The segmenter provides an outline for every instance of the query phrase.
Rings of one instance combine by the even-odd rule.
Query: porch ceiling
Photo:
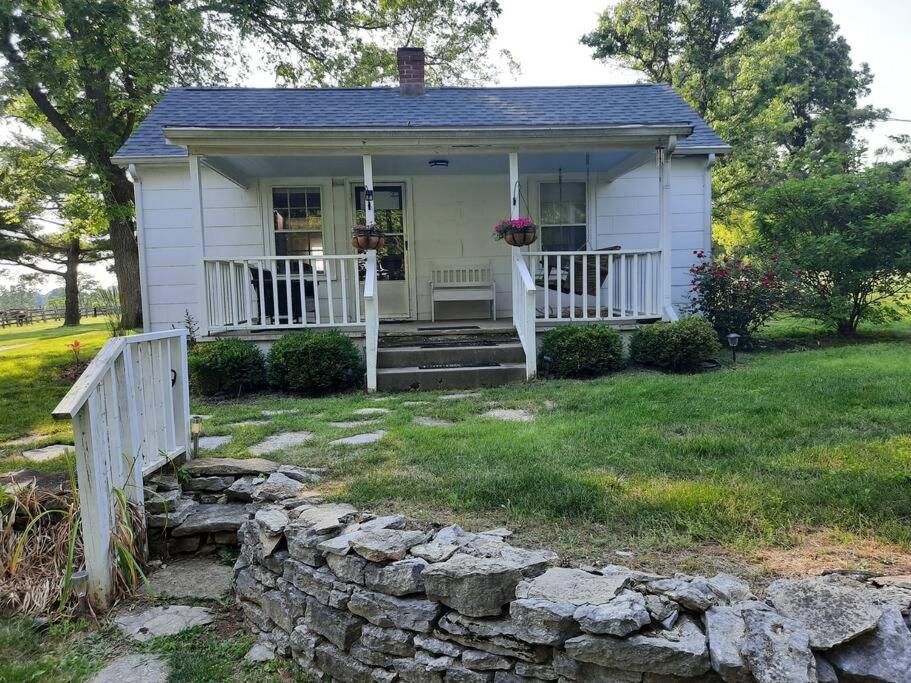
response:
[[[204,156],[204,163],[231,179],[246,185],[260,178],[295,177],[359,177],[363,175],[362,156],[297,155],[293,156],[255,155]],[[420,175],[504,175],[508,173],[508,155],[503,153],[468,154],[425,153],[409,155],[373,155],[373,172],[376,177],[393,176],[398,177]],[[644,155],[641,149],[617,150],[589,152],[531,152],[518,154],[520,173],[552,173],[560,169],[564,172],[604,172],[627,163],[634,157]],[[430,160],[445,159],[449,166],[430,166]]]

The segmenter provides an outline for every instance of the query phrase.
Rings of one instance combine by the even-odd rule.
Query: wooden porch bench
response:
[[[496,287],[490,261],[479,263],[473,263],[462,261],[431,263],[431,320],[435,323],[435,303],[440,302],[467,301],[490,301],[492,319],[496,321]]]

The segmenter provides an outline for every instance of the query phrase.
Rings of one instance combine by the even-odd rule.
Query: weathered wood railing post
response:
[[[366,257],[366,269],[364,289],[365,329],[365,346],[367,385],[367,391],[373,394],[377,389],[377,353],[378,343],[379,309],[377,286],[377,255],[376,250],[368,250]]]
[[[186,346],[187,330],[181,329],[110,339],[53,411],[54,419],[71,419],[73,425],[81,527],[90,602],[99,610],[107,609],[113,596],[113,567],[112,534],[117,523],[117,505],[115,489],[123,490],[130,501],[141,508],[143,504],[143,477],[176,457],[189,453],[189,395]]]

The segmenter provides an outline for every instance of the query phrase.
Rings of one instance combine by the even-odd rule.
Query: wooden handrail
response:
[[[84,405],[92,391],[96,388],[103,379],[105,374],[120,355],[126,345],[126,337],[118,337],[109,340],[92,360],[74,384],[51,413],[55,420],[72,419]]]

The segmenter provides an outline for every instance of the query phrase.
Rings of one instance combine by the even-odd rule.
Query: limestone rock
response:
[[[494,675],[490,672],[483,672],[475,671],[456,665],[450,668],[444,675],[444,683],[491,683]]]
[[[872,589],[857,581],[833,574],[828,576],[808,578],[797,581],[779,580],[769,585],[766,596],[779,613],[800,623],[809,634],[810,644],[814,649],[827,650],[875,629],[882,614],[882,608],[872,600]]]
[[[238,478],[227,488],[226,493],[228,500],[240,502],[252,502],[259,485],[265,481],[264,477],[250,475]]]
[[[375,651],[363,645],[358,641],[353,644],[349,650],[351,656],[363,664],[373,667],[391,668],[393,665],[393,657],[387,654]]]
[[[449,559],[458,551],[460,546],[452,544],[445,544],[434,541],[428,543],[416,545],[410,549],[410,553],[414,556],[432,563],[444,562]]]
[[[323,604],[313,598],[308,598],[306,612],[306,624],[310,630],[321,635],[341,649],[346,649],[360,637],[363,621],[346,611],[334,609]]]
[[[349,611],[366,619],[374,625],[386,628],[396,628],[425,633],[432,631],[433,624],[442,611],[441,605],[430,600],[415,598],[400,598],[381,593],[366,591],[354,591],[348,604]]]
[[[365,624],[361,633],[361,641],[364,646],[376,651],[402,657],[411,657],[414,653],[413,634],[399,629],[378,627],[371,624]]]
[[[718,602],[718,597],[706,580],[698,577],[689,579],[678,577],[659,579],[645,584],[645,590],[652,594],[663,595],[693,612],[704,612]]]
[[[441,640],[430,636],[418,635],[414,637],[414,645],[436,655],[441,655],[454,658],[459,656],[463,653],[463,648],[446,641]]]
[[[173,509],[159,514],[148,514],[146,517],[146,523],[149,528],[173,529],[183,523],[186,519],[197,507],[198,503],[189,498],[180,498]]]
[[[522,579],[536,576],[545,571],[547,565],[556,558],[552,553],[528,551],[514,552],[520,549],[511,549],[496,557],[477,557],[463,553],[458,553],[445,562],[432,565],[423,571],[423,576],[428,597],[441,602],[469,616],[486,616],[499,614],[505,604],[513,599],[517,586]]]
[[[425,666],[412,659],[396,659],[393,663],[396,673],[401,681],[405,683],[442,683],[443,679],[443,675],[438,672],[432,671]]]
[[[426,536],[423,532],[387,529],[377,529],[368,531],[361,531],[357,533],[349,540],[349,544],[354,551],[366,559],[376,562],[403,560],[409,548],[426,541]]]
[[[598,605],[584,605],[577,608],[574,614],[574,618],[586,633],[625,636],[638,630],[651,623],[651,617],[646,607],[645,599],[642,594],[628,590],[624,590],[609,602]]]
[[[686,677],[704,674],[710,667],[706,638],[697,625],[688,616],[682,616],[672,630],[654,630],[621,638],[610,636],[583,635],[566,641],[565,650],[571,658],[603,666],[634,671],[676,675]]]
[[[347,524],[357,514],[357,510],[352,506],[347,504],[334,504],[334,503],[314,506],[301,510],[296,523],[302,526],[309,526],[312,531],[319,534],[327,534],[337,531]]]
[[[732,604],[747,601],[752,601],[757,599],[746,582],[734,575],[721,573],[713,577],[706,579],[705,582],[717,598],[717,604]]]
[[[712,667],[726,683],[751,683],[753,679],[749,673],[749,669],[740,652],[745,630],[742,609],[744,605],[759,608],[764,607],[759,603],[742,603],[731,606],[715,606],[706,611],[703,618],[705,624]]]
[[[258,488],[254,494],[254,500],[261,501],[277,501],[296,497],[303,490],[303,484],[281,473],[273,472]]]
[[[511,668],[511,662],[505,658],[491,653],[478,650],[466,650],[462,655],[462,662],[471,669],[486,671],[491,670],[507,670]]]
[[[170,666],[167,659],[161,656],[149,654],[125,654],[114,659],[88,681],[91,683],[167,683],[170,671]]]
[[[296,624],[297,619],[304,615],[306,607],[306,597],[302,593],[287,585],[279,584],[279,589],[265,592],[262,597],[261,607],[268,617],[276,624],[287,632],[292,631]]]
[[[645,598],[647,608],[653,621],[659,624],[666,629],[672,628],[676,622],[680,612],[679,605],[665,596],[653,595],[646,595]]]
[[[176,490],[146,491],[144,498],[144,506],[147,514],[161,514],[166,513],[175,509],[181,497],[181,491],[177,488]]]
[[[212,476],[230,476],[267,475],[277,470],[279,465],[272,461],[260,458],[239,459],[231,458],[199,458],[188,461],[183,467],[191,477]]]
[[[279,465],[277,472],[297,481],[301,483],[318,483],[321,479],[321,475],[325,470],[321,468],[302,467],[288,464]]]
[[[360,523],[360,529],[364,531],[373,531],[383,529],[404,529],[406,521],[403,515],[397,514],[377,517]]]
[[[570,603],[549,601],[537,598],[518,599],[510,603],[509,610],[512,621],[516,628],[515,635],[522,640],[531,643],[549,645],[559,644],[568,638],[579,634],[579,627],[573,617],[576,607]]]
[[[314,567],[304,564],[293,559],[285,560],[285,568],[284,577],[299,590],[312,597],[322,604],[338,607],[347,603],[349,586],[336,580],[335,574],[326,567]]]
[[[442,673],[448,670],[453,664],[453,657],[435,655],[422,650],[417,650],[414,657],[415,662],[424,667],[429,671]]]
[[[907,590],[911,590],[911,574],[907,574],[905,575],[881,576],[871,578],[870,582],[879,587],[894,586]]]
[[[360,584],[364,584],[365,580],[365,570],[368,563],[363,558],[350,554],[345,555],[333,554],[326,554],[326,563],[339,579],[348,582]]]
[[[226,531],[236,532],[244,522],[248,520],[248,515],[243,505],[234,503],[224,504],[200,505],[193,510],[181,524],[172,530],[172,536],[177,537]]]
[[[217,600],[230,591],[233,573],[231,568],[217,562],[215,557],[192,557],[173,561],[151,574],[149,587],[154,595],[166,595],[176,598],[208,599]]]
[[[740,652],[749,667],[753,677],[759,683],[813,683],[817,681],[814,656],[810,648],[810,641],[808,633],[801,624],[794,620],[766,609],[744,608],[742,614],[744,621],[744,634]]]
[[[541,646],[527,643],[519,638],[516,624],[510,619],[500,619],[478,618],[463,615],[456,612],[448,612],[438,621],[437,637],[454,641],[469,648],[480,650],[493,654],[537,663],[547,657],[549,650]]]
[[[207,608],[178,605],[152,607],[137,613],[126,613],[115,617],[114,622],[125,635],[139,642],[144,642],[160,636],[177,634],[184,630],[197,626],[211,624],[214,620],[214,614]]]
[[[560,651],[554,654],[552,666],[560,681],[576,681],[588,683],[642,683],[642,673],[626,671],[575,660]]]
[[[193,491],[220,492],[223,491],[233,483],[234,479],[229,476],[206,476],[204,477],[195,477],[190,479],[186,485],[187,489]]]
[[[816,666],[816,672],[818,683],[839,683],[837,672],[827,660],[817,653],[814,653]]]
[[[270,535],[276,535],[281,533],[289,523],[289,519],[287,515],[284,511],[277,508],[263,508],[256,512],[254,518],[263,530]]]
[[[350,683],[373,683],[372,668],[358,661],[330,643],[323,643],[315,648],[314,658],[319,670],[329,674],[333,680],[342,681]]]
[[[363,583],[371,590],[398,596],[401,596],[424,592],[424,581],[422,574],[428,564],[424,559],[410,558],[397,561],[387,565],[379,565],[371,564],[367,566],[363,576]]]
[[[549,569],[540,576],[529,581],[524,581],[517,586],[515,594],[517,598],[535,598],[572,604],[576,606],[604,604],[614,599],[620,591],[628,586],[630,581],[629,576],[625,574],[612,574],[608,576],[596,575],[577,569],[555,567]]]
[[[898,607],[889,605],[883,608],[877,631],[862,636],[826,652],[826,657],[840,674],[853,680],[876,681],[908,683],[911,679],[911,635]]]
[[[296,560],[312,566],[322,566],[325,562],[325,555],[317,549],[319,544],[330,538],[330,536],[316,533],[308,526],[302,525],[295,521],[290,523],[286,528],[284,534],[287,541],[289,554]]]
[[[265,643],[260,642],[253,645],[244,657],[244,661],[255,663],[262,663],[274,660],[276,656],[274,646],[268,645]]]

